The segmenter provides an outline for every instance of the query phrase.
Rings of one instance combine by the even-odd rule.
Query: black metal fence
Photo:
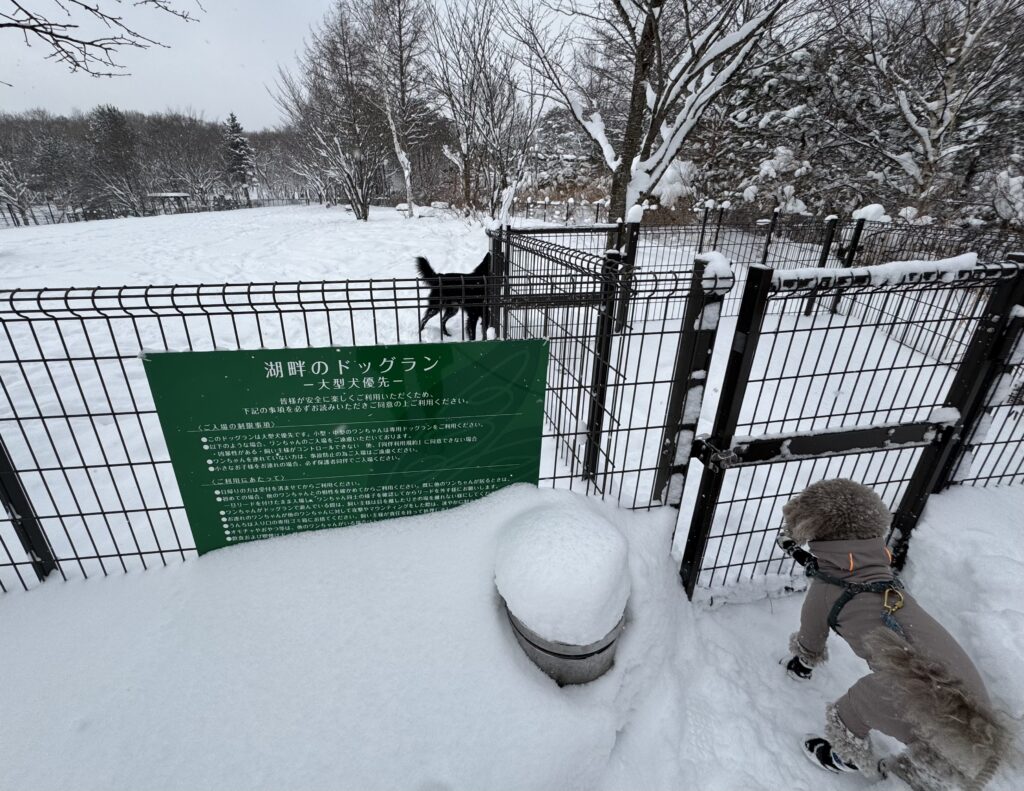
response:
[[[548,337],[550,360],[546,412],[552,431],[552,456],[544,461],[546,480],[585,481],[587,488],[630,508],[642,508],[671,499],[667,488],[672,472],[685,397],[692,373],[707,365],[687,341],[686,323],[679,318],[684,310],[692,313],[694,321],[715,310],[732,284],[731,277],[705,276],[702,264],[687,271],[644,273],[634,270],[639,226],[592,226],[575,230],[575,240],[582,248],[606,248],[613,233],[613,249],[605,255],[565,248],[541,232],[503,230],[492,233],[492,254],[506,274],[502,336],[508,338]],[[568,270],[573,283],[588,283],[590,304],[562,294],[561,280]]]
[[[9,203],[0,205],[0,228],[12,228],[111,219],[128,215],[110,206],[60,206],[49,202],[21,208]],[[151,198],[146,203],[145,216],[198,213],[239,209],[303,205],[308,205],[311,201],[308,197],[290,198],[252,198],[248,200],[231,196],[217,196],[205,204],[191,200],[184,202]]]
[[[49,574],[64,578],[89,577],[163,565],[193,556],[195,551],[140,358],[143,350],[202,350],[365,345],[445,340],[436,322],[419,328],[428,294],[419,280],[392,280],[21,290],[0,292],[0,499],[6,507],[0,522],[0,590],[30,587]],[[487,324],[507,338],[547,337],[551,348],[540,484],[584,489],[638,508],[650,507],[663,454],[666,417],[677,398],[673,391],[679,354],[679,322],[665,321],[666,306],[690,298],[698,306],[705,300],[705,284],[691,274],[645,274],[630,278],[631,325],[616,327],[622,306],[623,256],[580,252],[546,240],[505,232],[492,240],[501,256],[486,295]],[[595,249],[603,249],[608,228],[591,229]],[[452,340],[467,340],[466,327],[451,322]],[[707,282],[710,300],[726,285]],[[645,309],[661,318],[644,320]]]
[[[908,537],[929,493],[950,481],[981,484],[1022,481],[1022,305],[1020,264],[949,262],[938,267],[846,269],[862,252],[867,224],[761,225],[739,228],[708,223],[672,228],[609,224],[491,232],[492,271],[482,303],[490,336],[550,340],[541,483],[599,494],[632,508],[679,504],[688,525],[681,566],[688,591],[744,581],[791,583],[789,562],[773,553],[780,504],[812,480],[845,475],[872,485],[895,510],[898,538]],[[0,502],[0,590],[30,586],[44,576],[86,577],[160,565],[190,557],[195,551],[139,357],[142,350],[204,350],[363,345],[444,340],[436,323],[419,327],[428,292],[412,279],[0,291]],[[704,259],[713,248],[733,258],[736,283]],[[941,258],[963,251],[972,241],[942,238]],[[917,236],[899,248],[904,256],[924,244]],[[450,324],[455,340],[468,340],[465,326]],[[789,264],[776,272],[762,262]]]
[[[995,375],[985,394],[984,402],[973,419],[957,456],[952,475],[952,483],[983,486],[1024,483],[1024,305],[1018,302],[1010,311],[1008,326],[1000,345],[994,352],[996,369]],[[1024,255],[1010,255],[1010,259],[1024,265]]]

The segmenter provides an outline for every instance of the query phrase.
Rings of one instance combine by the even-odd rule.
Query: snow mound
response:
[[[507,523],[499,539],[495,569],[495,582],[510,611],[531,630],[549,640],[576,645],[587,645],[603,639],[621,619],[630,591],[627,559],[628,547],[625,539],[613,524],[600,515],[564,505],[545,505],[516,516]]]
[[[642,222],[644,211],[644,207],[639,204],[635,204],[628,210],[626,222],[629,223],[638,223]]]
[[[854,211],[851,216],[854,220],[858,220],[862,219],[871,222],[881,222],[886,223],[891,222],[891,217],[885,214],[885,208],[880,204],[871,204]]]
[[[714,293],[726,293],[731,289],[733,282],[733,275],[730,260],[724,255],[716,251],[707,251],[698,256],[706,262],[701,284],[704,291]]]

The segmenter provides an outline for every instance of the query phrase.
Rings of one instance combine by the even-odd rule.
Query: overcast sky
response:
[[[97,79],[80,72],[73,74],[64,66],[45,59],[46,51],[40,42],[27,48],[16,33],[0,29],[0,79],[14,87],[0,86],[0,109],[13,112],[40,107],[55,113],[67,113],[76,108],[86,112],[97,104],[113,104],[124,110],[155,111],[192,108],[209,120],[221,120],[233,110],[246,129],[255,130],[279,124],[279,113],[267,89],[273,87],[279,64],[292,66],[310,27],[319,22],[332,2],[324,0],[202,0],[205,13],[197,12],[197,22],[187,23],[150,9],[132,9],[130,2],[115,8],[142,33],[168,45],[170,49],[122,50],[116,59],[131,72],[130,76]],[[197,11],[190,0],[178,0],[179,7]]]

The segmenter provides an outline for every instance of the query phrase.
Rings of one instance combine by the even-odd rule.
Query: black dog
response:
[[[490,253],[488,253],[477,267],[471,273],[439,273],[434,270],[426,259],[420,256],[415,260],[420,277],[429,288],[428,307],[420,323],[420,332],[432,317],[441,314],[441,328],[444,335],[451,336],[446,327],[446,322],[462,308],[466,316],[466,334],[471,341],[476,339],[476,323],[484,319],[484,332],[486,332],[486,295],[487,281],[490,265]]]

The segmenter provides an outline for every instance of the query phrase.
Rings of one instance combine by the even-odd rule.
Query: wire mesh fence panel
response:
[[[1011,341],[1006,349],[1007,365],[986,395],[985,409],[977,425],[965,443],[954,473],[954,482],[959,484],[987,486],[1024,483],[1024,307],[1018,306],[1013,322]]]
[[[899,450],[862,453],[757,465],[726,470],[720,496],[716,507],[697,586],[708,596],[720,595],[727,590],[730,597],[741,595],[744,587],[765,591],[779,591],[796,586],[795,576],[803,572],[775,546],[775,537],[783,525],[781,510],[785,503],[815,481],[837,478],[848,478],[872,487],[892,511],[898,506],[922,452],[918,447]]]
[[[427,303],[422,284],[414,279],[337,282],[175,286],[102,289],[51,289],[0,293],[0,379],[3,395],[0,404],[0,433],[16,474],[26,490],[62,577],[83,577],[160,565],[194,555],[194,549],[140,357],[144,350],[193,351],[343,346],[465,340],[469,329],[465,321],[450,325],[451,337],[441,334],[439,321],[421,328],[420,321]],[[0,585],[23,587],[31,575],[31,561],[13,535],[10,517],[0,527]]]
[[[678,334],[679,322],[640,322],[627,342],[597,331],[615,320],[617,279],[603,272],[604,260],[594,255],[524,235],[509,240],[511,266],[482,289],[464,277],[448,293],[463,309],[442,334],[442,315],[428,318],[429,292],[420,280],[385,280],[0,291],[0,438],[9,454],[11,473],[23,486],[58,573],[64,579],[118,573],[181,561],[196,554],[140,355],[146,351],[196,351],[325,347],[469,340],[493,327],[505,338],[549,338],[551,354],[546,399],[547,429],[544,437],[542,485],[595,488],[633,508],[651,505],[650,489],[628,477],[655,469],[658,439],[665,426],[652,390],[667,386],[672,372],[665,362]],[[0,590],[35,585],[34,558],[26,554],[12,513],[0,517]],[[634,315],[643,316],[642,307],[686,298],[686,290],[677,276],[636,277],[631,295]],[[589,233],[604,249],[606,228]],[[593,457],[588,478],[582,475],[587,454]],[[604,379],[595,380],[595,369],[604,369]]]
[[[949,399],[955,380],[978,361],[968,358],[969,340],[989,332],[988,300],[1000,284],[1018,277],[1016,265],[995,265],[888,280],[850,273],[838,278],[821,269],[814,272],[757,270],[758,281],[750,284],[738,320],[740,348],[722,351],[731,354],[713,427],[700,455],[705,467],[700,485],[691,477],[685,502],[694,510],[688,541],[704,542],[706,553],[690,547],[692,567],[687,589],[718,587],[743,581],[765,584],[764,575],[788,574],[792,565],[775,545],[774,536],[781,524],[780,506],[808,483],[823,477],[851,477],[873,486],[891,507],[899,503],[925,452],[962,418]],[[905,332],[932,339],[929,343],[907,342]],[[693,504],[710,496],[711,506],[699,509]],[[918,306],[912,318],[898,305]],[[835,304],[856,309],[832,310]]]
[[[703,291],[695,295],[686,273],[636,273],[630,281],[626,323],[616,328],[622,294],[617,268],[608,269],[607,260],[583,251],[566,249],[543,238],[515,231],[503,237],[511,290],[507,297],[507,338],[547,337],[550,351],[546,414],[548,422],[540,480],[599,493],[631,508],[646,508],[659,499],[653,488],[659,464],[668,398],[674,378],[681,321],[678,305],[691,298],[704,299]],[[567,300],[565,292],[571,286],[577,295]]]

